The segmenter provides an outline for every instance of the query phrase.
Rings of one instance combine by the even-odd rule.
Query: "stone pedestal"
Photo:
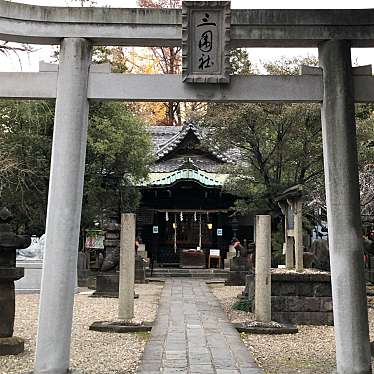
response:
[[[230,251],[228,253],[227,251],[227,256],[225,260],[224,261],[224,269],[230,269],[230,263],[233,258],[237,256],[236,255],[235,250],[234,252]]]
[[[102,297],[119,297],[119,271],[115,272],[104,272],[97,274],[96,279],[96,290],[93,296]],[[135,284],[142,284],[147,283],[145,272],[145,264],[142,258],[138,254],[135,258]]]
[[[43,260],[30,260],[28,261],[17,261],[17,266],[24,268],[24,278],[20,279],[15,282],[15,287],[16,293],[27,293],[36,294],[40,293],[42,272],[43,266]]]
[[[13,355],[18,354],[24,351],[24,340],[20,338],[12,336],[14,327],[15,303],[14,281],[23,277],[24,273],[24,268],[10,268],[1,267],[0,270],[0,356],[7,355]]]
[[[139,251],[138,253],[135,257],[135,283],[139,283],[142,284],[146,283],[146,275],[145,262],[143,258],[139,255]]]
[[[138,248],[137,253],[140,257],[142,257],[144,261],[145,267],[149,267],[150,259],[148,258],[148,254],[145,248],[145,244],[140,243]]]
[[[251,270],[250,264],[249,263],[248,258],[242,257],[235,257],[230,260],[230,270],[228,279],[225,281],[225,285],[228,286],[244,286],[246,281],[246,275],[248,275]]]
[[[106,272],[97,274],[96,279],[96,290],[93,296],[102,297],[118,297],[119,291],[119,272]]]
[[[24,352],[24,340],[21,338],[14,336],[6,338],[1,338],[0,336],[0,356],[12,355],[16,355],[21,353]]]
[[[119,272],[110,272],[106,273],[99,273],[96,277],[96,290],[92,296],[97,297],[113,297],[117,298],[119,295]],[[138,294],[135,294],[134,298],[138,298]],[[146,281],[142,282],[146,284]]]
[[[29,247],[31,242],[30,237],[17,235],[12,231],[10,223],[12,219],[12,215],[8,209],[4,207],[0,209],[0,355],[12,355],[21,353],[24,349],[24,344],[23,339],[12,336],[14,328],[15,308],[15,287],[14,282],[24,276],[24,268],[16,268],[16,250]]]
[[[24,277],[20,279],[15,282],[15,293],[32,294],[39,294],[41,289],[41,283],[43,267],[43,260],[26,260],[24,261],[17,261],[17,266],[24,268]],[[78,293],[78,284],[76,280],[75,284],[74,293]]]

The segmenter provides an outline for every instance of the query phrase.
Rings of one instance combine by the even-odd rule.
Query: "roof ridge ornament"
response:
[[[199,170],[198,166],[194,163],[193,159],[189,157],[185,157],[183,161],[179,167],[178,166],[178,170],[186,169],[193,170]]]

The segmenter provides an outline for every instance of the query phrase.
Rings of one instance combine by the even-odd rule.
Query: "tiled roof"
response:
[[[226,163],[233,163],[234,161],[231,154],[233,152],[220,152],[217,146],[206,141],[207,139],[207,134],[205,133],[193,123],[187,123],[183,126],[151,126],[149,130],[152,136],[154,144],[154,152],[157,161],[162,159],[177,148],[189,133],[193,133],[200,142],[205,141],[204,146],[211,155],[219,161]]]
[[[152,137],[154,149],[155,154],[157,150],[172,137],[181,131],[182,127],[183,126],[167,126],[161,125],[159,126],[150,126],[149,125],[148,130]]]

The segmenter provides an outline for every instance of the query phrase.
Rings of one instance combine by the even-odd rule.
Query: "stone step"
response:
[[[155,269],[152,273],[152,277],[159,278],[168,277],[166,278],[175,277],[199,278],[208,279],[225,279],[229,276],[229,272],[221,269]],[[147,269],[146,276],[151,279],[151,271]]]
[[[154,267],[153,272],[159,272],[166,273],[170,272],[177,273],[192,273],[196,272],[201,273],[219,273],[224,274],[229,272],[229,270],[223,269],[218,269],[214,268],[210,269],[194,268],[155,268]],[[147,272],[150,272],[150,268],[146,269]]]

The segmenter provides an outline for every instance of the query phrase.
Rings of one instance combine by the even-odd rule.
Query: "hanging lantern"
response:
[[[183,212],[180,212],[180,220],[182,223],[183,219]]]
[[[207,226],[209,230],[211,230],[213,226],[212,223],[208,223]]]
[[[165,216],[165,220],[168,221],[169,221],[169,216],[167,211],[166,210]]]
[[[197,214],[198,213],[194,212],[194,220],[196,223],[197,219]]]
[[[177,226],[176,223],[173,223],[173,229],[175,230]]]

